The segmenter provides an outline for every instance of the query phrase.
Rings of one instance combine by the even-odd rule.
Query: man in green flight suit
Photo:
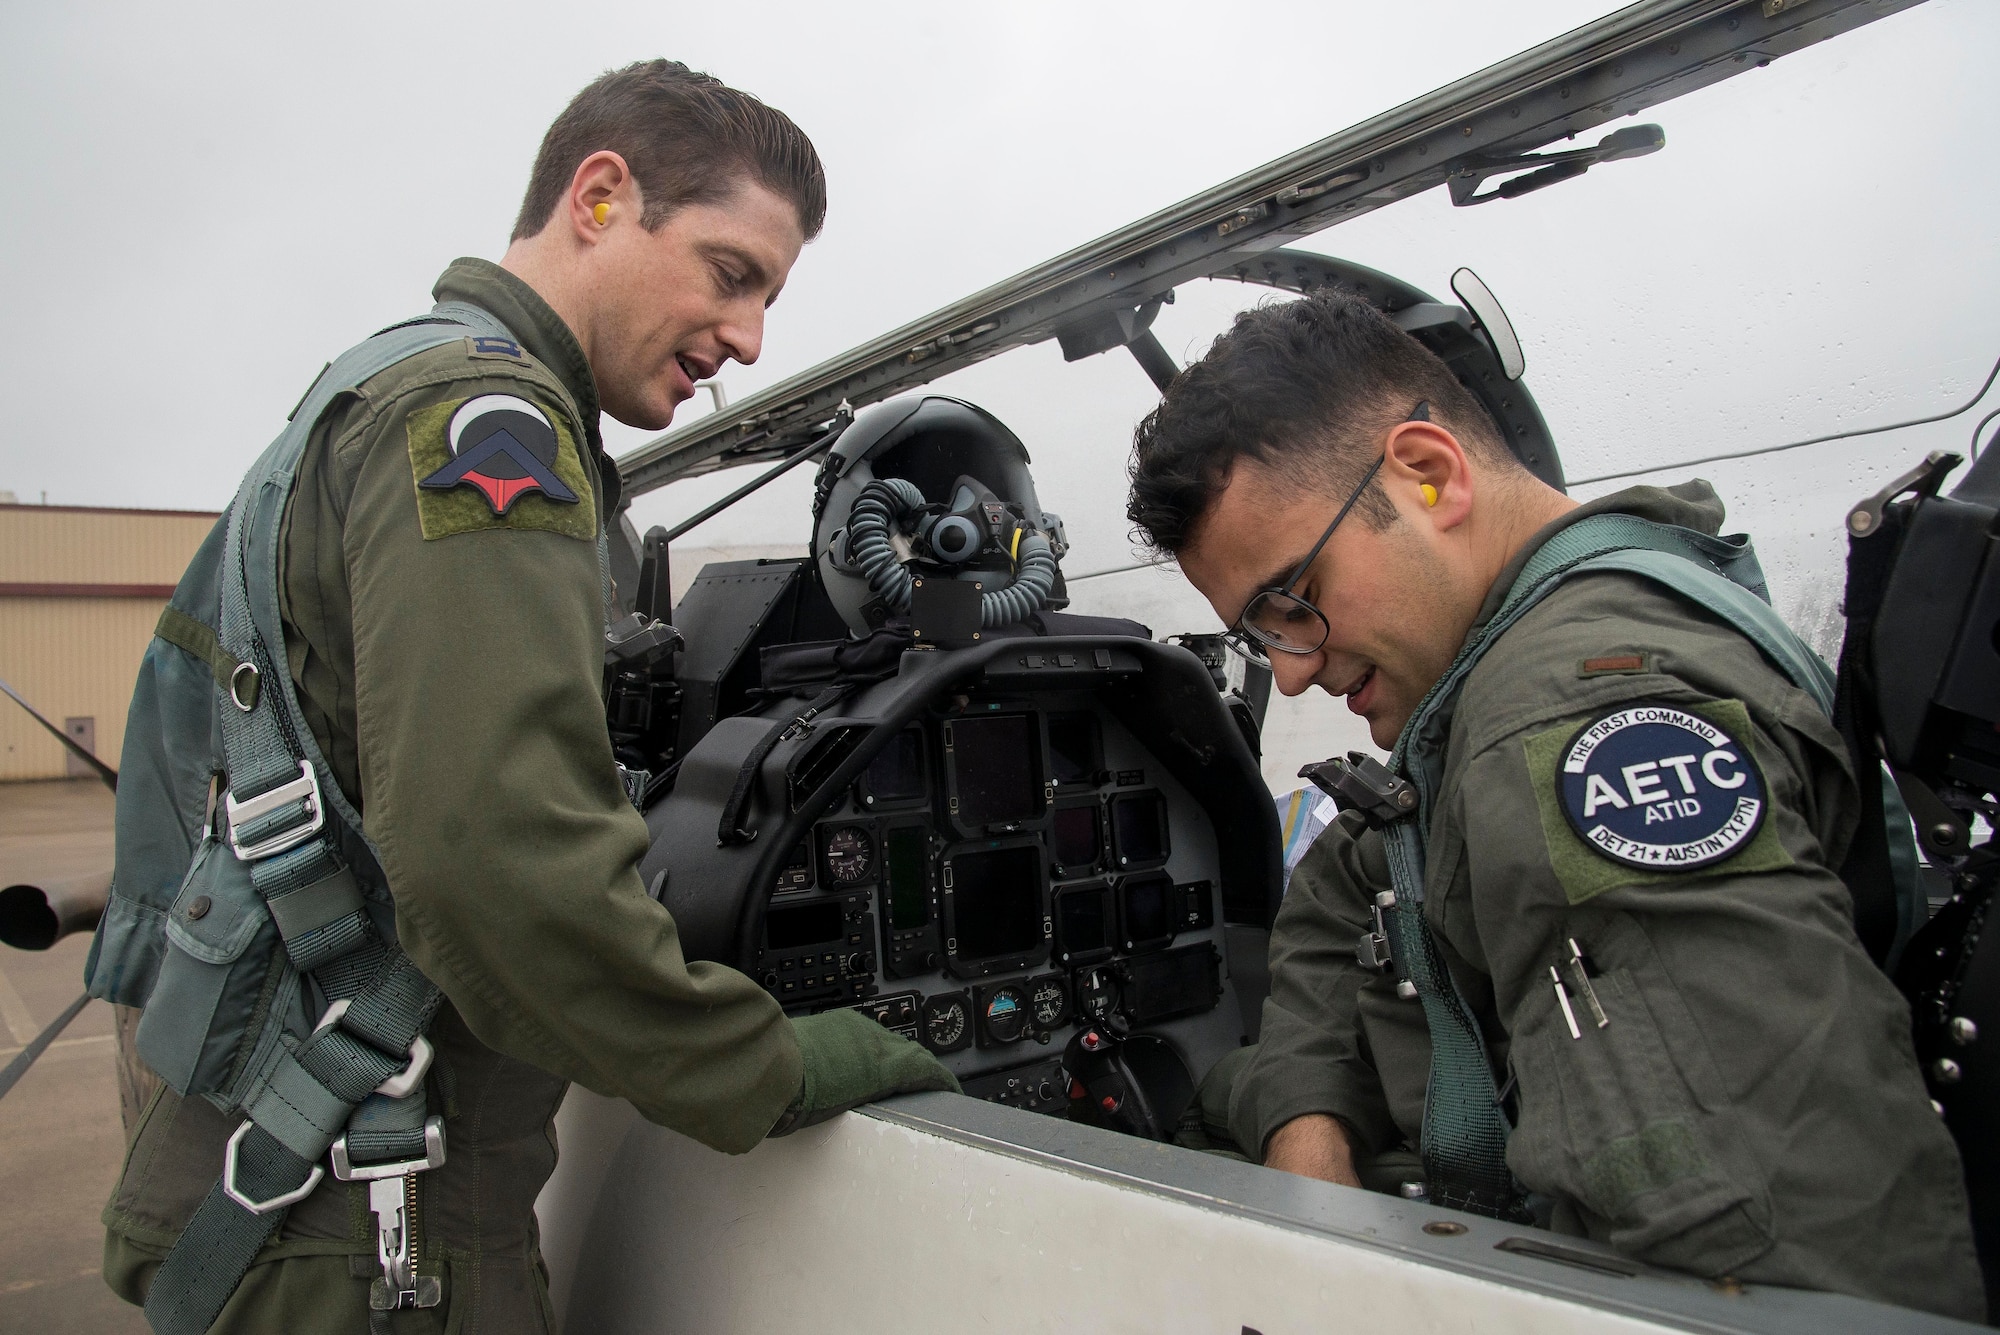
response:
[[[551,1121],[569,1081],[630,1101],[644,1116],[724,1151],[744,1153],[768,1135],[893,1092],[956,1087],[928,1053],[850,1011],[790,1021],[761,986],[724,966],[684,962],[671,916],[647,894],[635,869],[648,838],[614,768],[601,697],[605,620],[598,542],[618,506],[619,475],[600,442],[599,413],[654,430],[728,361],[756,361],[766,311],[825,214],[823,171],[809,139],[783,114],[682,65],[656,59],[607,74],[578,95],[545,136],[512,240],[500,264],[462,258],[437,281],[435,297],[480,307],[513,336],[460,338],[398,362],[328,409],[311,436],[284,519],[280,570],[285,653],[312,734],[382,857],[401,947],[447,998],[432,1025],[431,1108],[445,1117],[447,1162],[413,1178],[415,1269],[440,1281],[436,1305],[370,1315],[378,1239],[365,1183],[329,1180],[294,1208],[220,1314],[215,1331],[547,1331],[551,1315],[531,1210],[557,1158]],[[147,1107],[106,1215],[106,1281],[136,1303],[220,1171],[234,1119],[167,1089]]]
[[[1265,652],[1286,695],[1317,685],[1366,720],[1376,745],[1391,748],[1471,638],[1485,644],[1443,720],[1438,784],[1426,810],[1417,912],[1491,1068],[1486,1100],[1512,1116],[1499,1175],[1513,1177],[1519,1213],[1647,1262],[1710,1276],[1839,1291],[1976,1319],[1984,1313],[1957,1153],[1928,1099],[1912,1052],[1907,1005],[1858,942],[1840,869],[1861,811],[1847,750],[1823,708],[1729,623],[1650,578],[1602,569],[1567,577],[1488,641],[1482,636],[1537,553],[1590,516],[1632,515],[1714,545],[1724,508],[1707,483],[1635,488],[1580,505],[1529,474],[1446,365],[1363,301],[1328,293],[1247,313],[1178,379],[1135,437],[1130,515],[1246,644]],[[1350,810],[1325,832],[1295,872],[1276,920],[1260,1043],[1210,1077],[1203,1102],[1247,1154],[1268,1166],[1337,1183],[1419,1191],[1433,1057],[1428,995],[1361,959],[1393,880],[1387,835]]]

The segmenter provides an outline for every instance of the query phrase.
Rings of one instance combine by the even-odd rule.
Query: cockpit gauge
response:
[[[1106,1019],[1117,1006],[1119,998],[1118,984],[1110,969],[1104,966],[1081,971],[1075,975],[1075,1002],[1078,1014],[1088,1021],[1100,1022]]]
[[[832,829],[823,836],[822,851],[827,875],[834,884],[841,886],[857,885],[872,879],[875,869],[875,852],[873,840],[865,828],[851,825]]]
[[[1064,981],[1059,975],[1045,975],[1029,981],[1028,986],[1030,1012],[1035,1025],[1042,1030],[1052,1029],[1067,1018],[1069,1009],[1069,993]]]
[[[968,999],[965,993],[957,992],[927,999],[924,1003],[922,1035],[926,1045],[935,1053],[943,1054],[958,1051],[968,1046],[971,1038],[971,1017]]]
[[[1030,1002],[1026,988],[1018,984],[1006,984],[979,991],[980,1021],[984,1042],[991,1045],[1003,1045],[1018,1041],[1027,1030],[1030,1012]]]

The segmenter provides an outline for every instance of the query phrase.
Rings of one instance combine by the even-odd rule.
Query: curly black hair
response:
[[[1431,419],[1453,433],[1469,453],[1490,465],[1519,467],[1487,413],[1444,362],[1365,300],[1329,288],[1306,298],[1265,304],[1240,313],[1202,359],[1182,371],[1135,432],[1127,512],[1137,541],[1167,556],[1181,551],[1241,457],[1294,471],[1302,482],[1338,496],[1352,490],[1380,452],[1379,440],[1421,402],[1429,403]],[[1377,530],[1393,524],[1396,511],[1378,487],[1370,485],[1354,512]]]

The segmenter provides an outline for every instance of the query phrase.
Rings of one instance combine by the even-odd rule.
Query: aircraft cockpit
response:
[[[1218,635],[1156,636],[1137,621],[1066,613],[1064,523],[1038,501],[1026,446],[991,414],[959,399],[921,392],[834,417],[802,454],[819,458],[808,556],[708,564],[674,608],[665,605],[672,533],[657,529],[639,543],[630,638],[645,648],[608,669],[619,758],[653,839],[641,875],[675,917],[687,955],[740,968],[794,1014],[854,1006],[938,1054],[972,1096],[1161,1140],[1172,1139],[1206,1070],[1258,1034],[1270,926],[1284,882],[1279,821],[1258,765],[1269,669],[1235,668]],[[1448,359],[1532,469],[1559,483],[1561,462],[1507,347],[1516,346],[1492,295],[1467,271],[1456,282],[1478,313],[1339,260],[1277,252],[1262,280],[1281,287],[1338,284],[1367,297]],[[682,647],[664,649],[636,627],[670,620]]]
[[[1282,887],[1277,818],[1257,772],[1258,701],[1228,686],[1216,643],[1160,643],[1138,622],[1064,613],[1062,521],[1039,507],[1024,445],[993,417],[957,399],[928,394],[872,407],[836,425],[821,467],[811,557],[708,565],[673,612],[688,647],[677,656],[669,692],[639,688],[670,706],[634,733],[625,753],[654,842],[641,874],[676,917],[687,953],[740,967],[794,1013],[852,1005],[938,1054],[974,1096],[1166,1139],[1187,1106],[1200,1073],[1255,1033],[1266,933]]]

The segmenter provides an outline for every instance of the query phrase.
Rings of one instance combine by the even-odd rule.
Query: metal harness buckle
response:
[[[1394,892],[1384,891],[1377,894],[1372,905],[1373,930],[1362,934],[1357,945],[1356,958],[1361,967],[1385,975],[1393,971],[1394,963],[1384,916],[1385,909],[1394,909],[1396,902]]]
[[[335,1178],[342,1181],[371,1181],[404,1176],[437,1168],[446,1162],[446,1153],[442,1116],[428,1116],[423,1127],[425,1151],[424,1158],[372,1164],[355,1164],[349,1155],[345,1131],[332,1142],[329,1153],[331,1165]]]
[[[419,1088],[434,1058],[434,1046],[420,1033],[413,1039],[408,1052],[408,1062],[402,1071],[385,1079],[373,1092],[391,1098],[404,1098]],[[313,1038],[334,1026],[351,1007],[351,998],[340,998],[330,1004],[313,1031]]]
[[[295,847],[321,830],[326,823],[325,806],[316,773],[309,761],[299,761],[300,777],[240,802],[233,794],[225,796],[225,810],[230,844],[237,858],[244,861],[260,860]],[[246,848],[240,843],[239,828],[258,818],[303,798],[305,807],[306,823],[282,830]]]
[[[354,1164],[349,1152],[349,1132],[344,1129],[328,1148],[331,1167],[336,1180],[368,1182],[369,1208],[376,1220],[377,1256],[383,1275],[370,1286],[370,1310],[385,1311],[436,1306],[442,1299],[438,1277],[417,1275],[412,1232],[417,1201],[415,1175],[442,1166],[446,1159],[443,1119],[433,1114],[423,1121],[423,1157],[370,1164]],[[412,1038],[406,1068],[377,1085],[375,1094],[401,1099],[418,1091],[435,1051],[422,1034]],[[331,1003],[314,1031],[315,1036],[337,1025],[351,1007],[351,998],[340,998]]]
[[[302,1186],[262,1201],[256,1201],[241,1192],[235,1184],[240,1144],[254,1126],[254,1122],[245,1120],[232,1134],[227,1143],[221,1184],[225,1193],[231,1200],[254,1214],[261,1215],[296,1203],[312,1193],[324,1176],[324,1171],[316,1162]]]
[[[415,1174],[441,1166],[446,1161],[442,1117],[428,1116],[423,1127],[425,1151],[424,1158],[358,1166],[350,1160],[345,1131],[329,1147],[334,1177],[344,1181],[362,1180],[368,1182],[369,1208],[376,1220],[377,1256],[383,1274],[370,1285],[369,1304],[372,1312],[437,1306],[442,1298],[439,1278],[417,1274],[413,1232],[417,1195]]]

